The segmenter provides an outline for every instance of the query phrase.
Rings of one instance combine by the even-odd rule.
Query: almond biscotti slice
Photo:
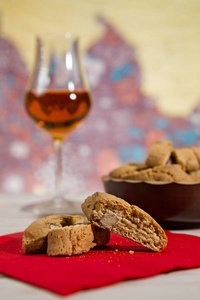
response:
[[[167,244],[167,238],[164,231],[158,223],[148,214],[137,206],[131,205],[122,199],[109,194],[100,192],[96,192],[96,193],[88,197],[82,205],[82,209],[89,221],[95,225],[109,230],[126,238],[128,238],[154,251],[158,252],[165,248]]]
[[[176,163],[181,165],[183,169],[184,170],[188,172],[194,171],[199,169],[200,165],[198,159],[197,152],[197,148],[179,148],[172,151],[172,160]],[[196,149],[196,154],[195,152]]]
[[[148,167],[152,167],[161,165],[165,165],[169,159],[172,151],[172,142],[168,141],[156,141],[151,145],[149,153],[146,159],[145,163]]]
[[[124,179],[126,179],[133,175],[136,171],[138,171],[146,169],[148,167],[145,164],[141,163],[130,163],[122,166],[111,171],[109,175],[113,178]]]
[[[191,147],[191,148],[193,151],[195,155],[196,156],[199,163],[200,165],[200,148],[195,146]]]
[[[199,184],[200,180],[200,169],[197,170],[189,172],[189,175],[191,179],[191,181],[196,182],[198,182]]]
[[[82,216],[78,215],[51,215],[35,221],[26,228],[23,235],[23,240],[22,245],[24,253],[28,254],[35,253],[46,253],[47,245],[47,236],[49,231],[56,228],[60,228],[69,225],[71,225],[85,222]]]
[[[129,178],[135,180],[148,181],[154,181],[173,182],[187,182],[192,181],[192,177],[188,174],[182,169],[181,165],[175,164],[170,165],[158,166],[157,166],[153,168],[141,171],[134,174]]]
[[[97,244],[95,243],[94,242],[94,236],[92,226],[91,224],[76,224],[78,225],[73,225],[55,229],[51,230],[48,234],[47,245],[47,254],[50,256],[68,256],[79,255],[87,252]]]

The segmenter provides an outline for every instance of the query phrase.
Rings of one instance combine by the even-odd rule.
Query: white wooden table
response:
[[[145,279],[131,280],[103,288],[80,292],[67,297],[70,300],[103,300],[111,299],[120,300],[132,299],[137,300],[154,300],[158,299],[167,300],[200,300],[200,268],[197,269],[178,271],[168,273]],[[37,201],[38,199],[32,196],[28,195],[9,196],[0,194],[0,235],[23,231],[36,217],[32,214],[23,212],[20,208],[24,205]],[[42,300],[60,299],[61,297],[52,293],[6,276],[2,274],[0,276],[0,299],[4,300],[19,299],[33,300],[37,299]],[[178,231],[176,232],[191,234],[200,236],[200,229],[192,230]]]

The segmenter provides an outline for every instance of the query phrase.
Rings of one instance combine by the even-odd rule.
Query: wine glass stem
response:
[[[54,138],[53,140],[53,144],[55,153],[56,163],[56,180],[55,185],[56,183],[56,191],[55,189],[56,194],[55,197],[57,198],[61,197],[62,191],[61,193],[61,188],[62,170],[62,149],[63,141],[59,139]]]

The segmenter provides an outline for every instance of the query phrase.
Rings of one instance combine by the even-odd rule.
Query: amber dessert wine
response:
[[[85,91],[75,91],[71,92],[63,90],[52,90],[44,93],[39,96],[36,91],[30,91],[26,93],[26,109],[31,118],[35,121],[38,126],[46,130],[52,135],[54,139],[64,139],[66,134],[73,129],[80,125],[88,113],[90,106],[90,97],[89,92]]]
[[[56,163],[55,178],[55,194],[50,198],[38,204],[32,204],[26,207],[25,210],[31,211],[39,215],[62,214],[78,214],[82,213],[80,205],[70,200],[62,191],[62,145],[69,132],[76,129],[85,119],[91,107],[91,100],[88,86],[86,82],[83,68],[81,62],[78,39],[68,33],[60,36],[54,35],[47,35],[37,38],[36,58],[33,70],[28,81],[25,97],[25,107],[27,112],[30,117],[36,124],[37,128],[45,130],[52,138],[55,154]]]

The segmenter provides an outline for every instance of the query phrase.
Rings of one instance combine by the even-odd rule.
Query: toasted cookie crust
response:
[[[100,227],[108,229],[113,232],[122,236],[130,239],[154,251],[158,252],[164,249],[167,244],[167,238],[163,229],[152,217],[137,206],[131,205],[122,199],[109,194],[100,192],[96,192],[96,193],[88,197],[82,205],[82,209],[85,214],[90,222]]]

